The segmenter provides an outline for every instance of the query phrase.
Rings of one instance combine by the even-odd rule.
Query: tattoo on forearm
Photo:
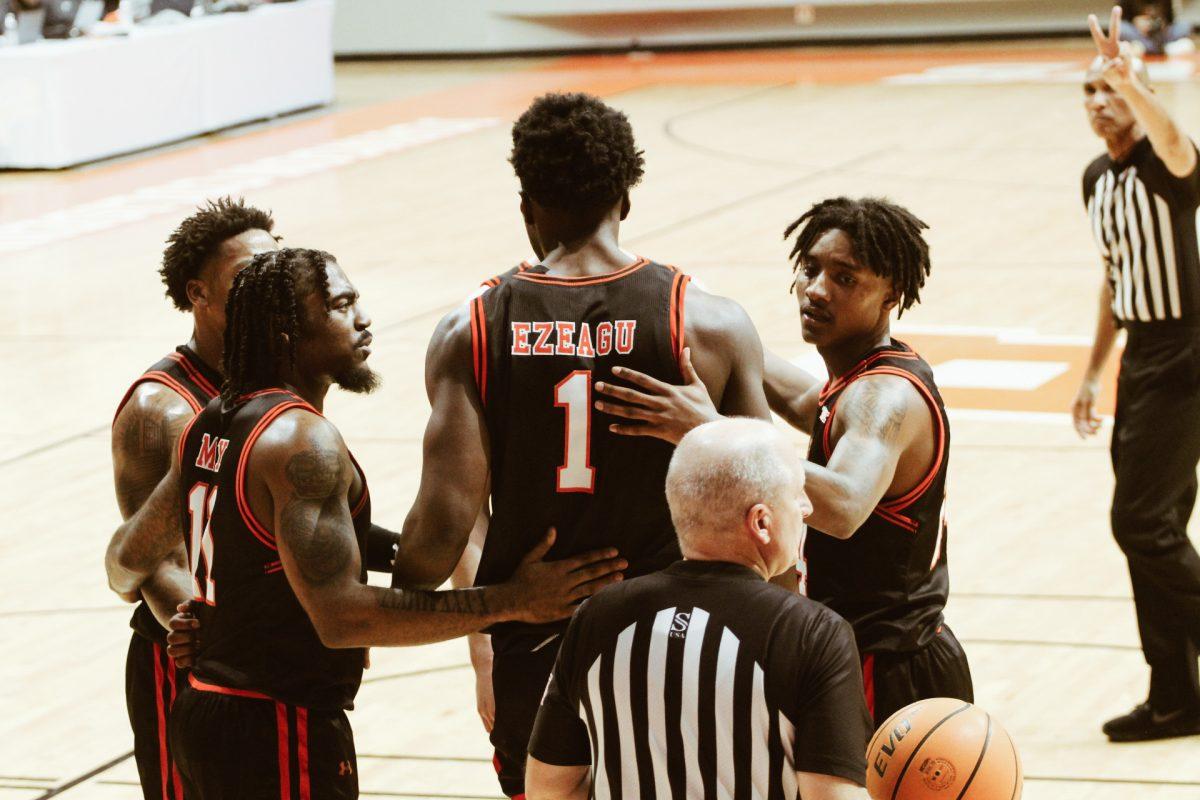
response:
[[[446,591],[409,590],[399,589],[388,590],[380,595],[379,606],[386,609],[415,612],[434,612],[483,615],[490,614],[484,587]]]

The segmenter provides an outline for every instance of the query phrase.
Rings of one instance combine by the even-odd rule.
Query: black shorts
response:
[[[895,712],[916,701],[937,697],[949,697],[973,703],[973,686],[969,666],[965,652],[949,627],[942,624],[934,639],[920,651],[901,653],[868,653],[863,656],[863,675],[868,707],[877,728]]]
[[[320,800],[358,797],[357,765],[351,728],[344,711],[321,711],[279,702],[261,695],[214,687],[192,678],[178,697],[171,720],[170,738],[186,791],[193,800]]]
[[[503,793],[512,798],[523,796],[526,755],[535,720],[553,668],[561,640],[560,636],[534,652],[494,653],[492,678],[495,701],[495,720],[490,739],[495,749],[493,761]]]
[[[134,737],[134,754],[144,797],[148,800],[181,800],[185,797],[181,778],[173,762],[168,740],[168,723],[177,693],[183,688],[186,673],[177,671],[163,644],[134,632],[128,651],[126,667],[126,693],[127,709]]]

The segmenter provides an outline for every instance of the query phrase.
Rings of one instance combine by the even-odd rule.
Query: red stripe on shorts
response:
[[[867,654],[863,659],[862,669],[866,702],[869,713],[873,719],[875,715],[875,707],[874,654]]]

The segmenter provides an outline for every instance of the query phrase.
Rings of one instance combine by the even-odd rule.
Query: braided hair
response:
[[[829,230],[839,229],[849,237],[856,257],[876,274],[890,280],[898,299],[899,316],[914,304],[920,302],[920,290],[931,270],[929,247],[922,234],[929,226],[906,209],[884,199],[839,197],[819,202],[788,226],[784,233],[784,240],[800,229],[789,255],[793,265],[793,273],[801,269],[807,254],[819,238]]]
[[[270,233],[275,225],[271,213],[245,204],[241,198],[235,200],[227,196],[213,201],[209,201],[180,223],[168,239],[159,273],[166,288],[166,294],[179,310],[190,311],[193,305],[187,294],[188,281],[199,277],[204,267],[217,253],[224,242],[251,230],[260,229]]]
[[[227,303],[223,362],[226,379],[221,395],[227,402],[261,389],[278,385],[284,372],[295,366],[295,345],[302,334],[302,299],[313,291],[319,291],[327,302],[329,298],[326,264],[336,260],[328,252],[310,249],[287,248],[258,254],[236,275]]]

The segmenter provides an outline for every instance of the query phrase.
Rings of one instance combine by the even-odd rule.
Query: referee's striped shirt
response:
[[[793,800],[797,795],[797,771],[835,775],[863,784],[865,777],[865,746],[871,731],[851,626],[826,607],[767,583],[747,567],[720,562],[682,561],[661,572],[608,588],[579,608],[566,634],[531,739],[530,754],[542,762],[559,765],[591,765],[594,798],[711,798]]]
[[[1197,241],[1198,211],[1200,204],[1200,163],[1186,179],[1172,175],[1150,145],[1149,138],[1142,138],[1122,161],[1116,161],[1106,153],[1088,165],[1083,178],[1083,193],[1094,238],[1106,266],[1113,293],[1112,312],[1122,325],[1169,322],[1200,326],[1200,248]]]

